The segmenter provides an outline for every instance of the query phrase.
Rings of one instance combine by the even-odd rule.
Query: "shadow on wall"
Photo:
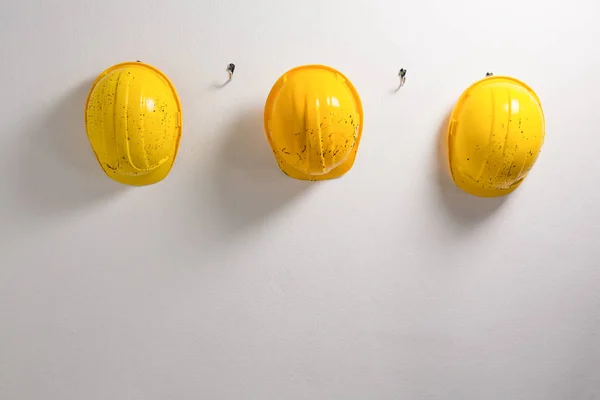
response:
[[[470,227],[482,222],[496,211],[505,203],[507,196],[492,198],[484,198],[471,195],[458,188],[454,183],[450,172],[448,154],[448,143],[447,139],[448,129],[451,111],[446,114],[446,118],[441,123],[436,139],[436,152],[438,187],[443,207],[454,220],[463,227]]]
[[[225,137],[215,161],[214,181],[217,198],[217,206],[221,212],[227,225],[233,229],[243,229],[283,207],[298,197],[315,184],[315,182],[303,181],[290,178],[283,173],[278,166],[265,135],[263,125],[263,109],[254,108],[241,113],[232,119],[232,124],[223,132]]]
[[[50,107],[31,121],[29,128],[24,132],[20,148],[18,163],[15,167],[20,191],[20,199],[37,212],[44,214],[66,212],[85,206],[93,202],[102,201],[120,192],[124,191],[126,187],[110,180],[103,172],[96,159],[87,138],[84,121],[85,101],[93,80],[88,80],[61,97],[50,102]]]

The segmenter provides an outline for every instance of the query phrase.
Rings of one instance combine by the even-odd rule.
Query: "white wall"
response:
[[[83,1],[7,0],[0,5],[0,291],[0,399],[360,399],[555,400],[600,398],[600,24],[600,3],[595,0],[558,1],[506,0],[500,2],[423,0],[410,2],[321,0],[187,1],[126,0]],[[542,100],[547,120],[546,142],[537,164],[521,188],[503,200],[480,199],[460,193],[440,170],[437,137],[456,98],[469,85],[489,72],[514,76],[532,85]],[[156,66],[173,79],[184,106],[184,133],[175,167],[165,181],[147,188],[126,188],[106,179],[90,150],[83,124],[84,99],[95,76],[111,64],[138,59]],[[340,180],[311,184],[286,178],[276,166],[262,129],[263,104],[274,81],[289,68],[306,63],[325,63],[345,73],[359,90],[365,110],[365,128],[355,167]],[[408,83],[398,94],[392,94],[400,67],[408,68]],[[236,62],[235,78],[224,90],[214,87],[226,80],[225,65]]]

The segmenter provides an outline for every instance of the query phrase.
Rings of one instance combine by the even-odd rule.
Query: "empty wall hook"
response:
[[[235,64],[231,63],[227,65],[226,71],[227,71],[229,76],[229,80],[231,80],[234,72],[235,70]]]
[[[398,75],[400,78],[400,82],[402,87],[404,85],[406,81],[406,78],[407,70],[403,68],[401,69],[400,70]]]
[[[398,76],[400,80],[399,85],[396,89],[395,92],[396,92],[401,88],[403,87],[406,82],[406,78],[407,70],[403,68],[399,70]]]
[[[228,85],[232,80],[232,77],[235,70],[235,64],[231,63],[229,63],[226,68],[226,72],[228,73],[228,78],[225,82],[221,83],[215,82],[211,85],[211,88],[215,90],[222,89]]]

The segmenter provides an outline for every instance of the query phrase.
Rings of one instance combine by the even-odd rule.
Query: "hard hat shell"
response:
[[[182,129],[181,105],[176,90],[167,77],[157,69],[147,64],[139,62],[125,62],[111,67],[100,74],[93,84],[86,100],[85,123],[88,138],[96,158],[107,176],[120,183],[137,186],[153,184],[165,178],[170,171],[177,155]]]
[[[545,119],[540,100],[531,88],[517,79],[500,76],[489,76],[471,85],[460,97],[450,117],[448,136],[448,156],[452,178],[458,187],[470,194],[483,197],[496,197],[511,193],[520,185],[538,158],[545,136]]]
[[[359,145],[363,126],[363,109],[358,93],[350,81],[337,70],[323,65],[306,65],[290,69],[276,81],[267,98],[264,114],[264,126],[266,135],[279,166],[284,173],[293,178],[303,180],[325,180],[339,177],[345,174],[353,165]]]

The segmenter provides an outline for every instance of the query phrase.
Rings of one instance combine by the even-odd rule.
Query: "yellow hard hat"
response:
[[[519,186],[527,175],[537,159],[545,138],[545,120],[540,100],[532,89],[522,82],[514,78],[497,76],[488,76],[469,87],[459,99],[450,117],[448,137],[448,152],[450,168],[453,180],[458,187],[473,195],[484,197],[494,197],[509,194]]]
[[[101,167],[110,178],[120,183],[137,186],[153,184],[162,180],[168,175],[177,155],[182,129],[182,121],[180,101],[174,87],[166,76],[156,68],[140,62],[127,62],[112,66],[100,74],[93,84],[86,101],[85,118],[86,131],[92,148]]]
[[[320,65],[306,65],[289,70],[277,80],[270,92],[265,105],[264,120],[265,132],[281,170],[290,177],[303,180],[324,180],[339,177],[346,173],[353,165],[361,138],[363,119],[363,111],[359,95],[350,81],[335,69]]]

